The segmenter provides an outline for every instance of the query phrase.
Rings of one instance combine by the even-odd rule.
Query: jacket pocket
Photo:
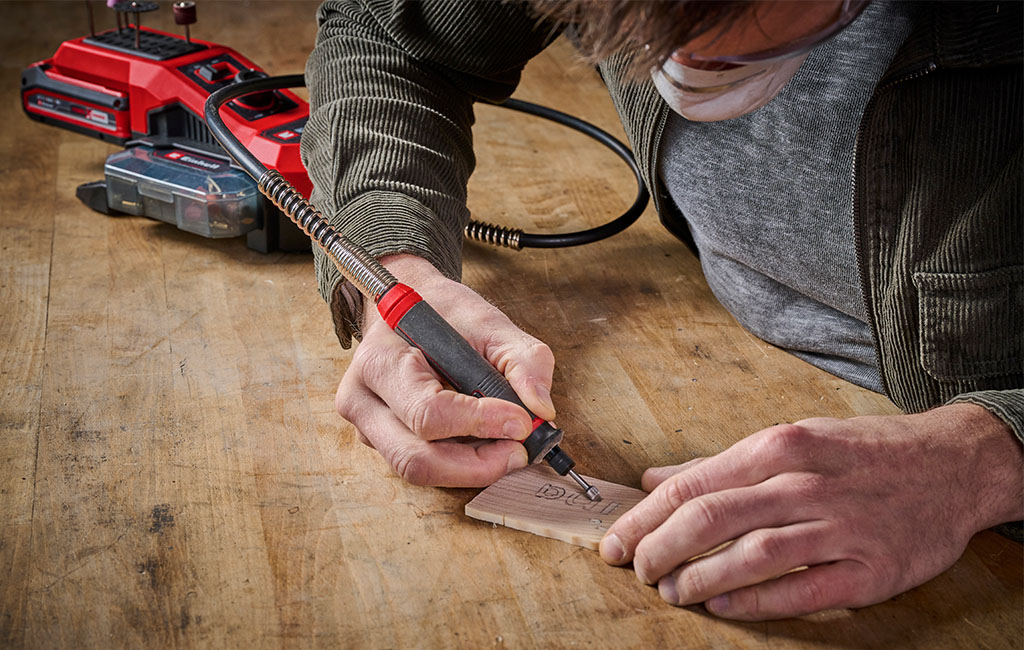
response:
[[[913,281],[918,291],[921,363],[929,374],[941,381],[969,380],[1004,375],[1020,374],[1024,369],[1024,266],[1013,266],[980,273],[940,273],[918,272],[913,274]]]

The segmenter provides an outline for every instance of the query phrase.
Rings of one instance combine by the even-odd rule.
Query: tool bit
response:
[[[595,486],[591,485],[577,473],[571,469],[566,472],[584,491],[585,496],[591,501],[601,501],[601,495]]]

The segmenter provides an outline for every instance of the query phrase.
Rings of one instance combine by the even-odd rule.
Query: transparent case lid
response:
[[[245,173],[216,158],[176,148],[155,149],[143,144],[109,156],[105,169],[108,187],[108,205],[114,210],[150,217],[176,225],[180,229],[213,238],[238,236],[261,226],[261,199],[255,182]]]

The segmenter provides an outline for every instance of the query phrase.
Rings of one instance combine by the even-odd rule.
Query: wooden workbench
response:
[[[306,254],[255,254],[239,240],[210,241],[143,218],[113,218],[89,211],[74,198],[76,185],[102,177],[103,160],[118,148],[26,119],[16,91],[21,69],[88,30],[83,4],[31,1],[0,6],[3,59],[0,158],[0,647],[359,647],[376,648],[735,647],[1020,648],[1024,638],[1021,547],[990,532],[979,534],[955,567],[920,588],[865,610],[829,612],[799,620],[752,624],[717,621],[700,607],[670,608],[628,570],[606,566],[592,551],[467,519],[461,510],[476,491],[411,487],[402,483],[333,411],[334,390],[351,355],[337,345]],[[569,449],[586,473],[637,487],[643,468],[714,453],[766,425],[808,417],[896,412],[885,399],[827,375],[745,333],[712,297],[693,256],[647,213],[637,225],[610,240],[573,250],[513,252],[466,247],[465,280],[552,347],[558,360],[553,394]],[[477,217],[547,232],[599,224],[632,201],[632,179],[619,160],[584,137],[529,117],[487,107],[478,110],[478,171],[471,184],[471,206]],[[192,35],[228,44],[275,73],[300,72],[314,38],[313,3],[203,3]],[[518,96],[566,110],[622,134],[610,101],[593,70],[572,63],[568,45],[559,43],[529,66]],[[143,23],[175,32],[167,4]],[[112,24],[111,14],[96,3],[98,25]]]

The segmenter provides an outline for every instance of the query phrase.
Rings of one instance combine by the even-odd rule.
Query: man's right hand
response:
[[[525,410],[505,400],[465,396],[443,385],[420,351],[410,346],[389,328],[372,305],[367,303],[364,310],[363,337],[338,388],[335,402],[338,413],[355,426],[360,441],[377,450],[400,476],[412,484],[455,487],[482,487],[527,464],[527,453],[520,442],[529,435],[533,423]],[[504,374],[525,405],[541,418],[550,420],[556,415],[549,394],[555,360],[548,346],[516,327],[504,314],[466,286],[446,278],[427,261],[410,255],[395,255],[380,260],[401,281],[414,289],[494,366]]]

